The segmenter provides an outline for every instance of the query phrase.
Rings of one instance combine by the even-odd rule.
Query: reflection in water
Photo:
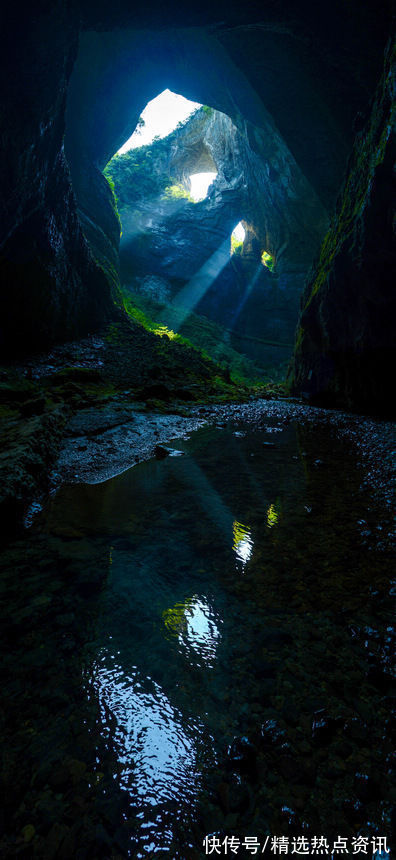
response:
[[[98,664],[94,681],[99,700],[103,722],[112,732],[112,741],[116,748],[121,766],[120,781],[122,786],[130,791],[133,796],[138,794],[146,805],[157,805],[168,800],[192,800],[200,781],[196,766],[196,738],[201,732],[198,722],[190,725],[179,711],[173,707],[161,687],[150,678],[141,676],[135,666],[131,675],[126,674],[123,666],[117,663],[110,652],[104,649]]]
[[[46,512],[44,527],[69,575],[69,615],[60,616],[60,642],[74,648],[74,633],[66,642],[63,631],[79,601],[87,605],[93,625],[85,655],[87,687],[94,686],[100,709],[100,733],[110,751],[110,763],[95,740],[105,827],[110,815],[114,834],[120,827],[118,785],[128,800],[123,825],[133,857],[164,856],[185,860],[197,854],[206,833],[219,832],[283,832],[285,809],[300,809],[305,821],[325,829],[334,803],[332,782],[315,781],[322,768],[337,773],[337,798],[347,798],[354,776],[362,772],[362,742],[365,761],[372,762],[372,747],[381,763],[382,725],[373,683],[385,684],[373,662],[381,660],[377,632],[383,628],[383,603],[378,618],[371,618],[373,571],[379,594],[386,594],[387,572],[373,550],[369,559],[356,524],[369,518],[351,460],[340,447],[338,471],[349,478],[341,488],[328,470],[307,469],[299,457],[294,426],[280,430],[278,447],[263,446],[261,434],[246,426],[236,432],[202,429],[183,445],[186,456],[147,463],[101,485],[63,488]],[[258,750],[258,773],[271,772],[274,781],[260,785],[256,772],[232,770],[226,753],[235,738],[253,738]],[[323,710],[337,736],[328,752],[312,738],[313,715]],[[271,723],[289,746],[279,774],[277,747],[271,752],[262,732]],[[24,645],[24,655],[32,652],[42,674],[41,630],[36,652]],[[102,591],[93,576],[97,566],[107,565]],[[355,723],[361,702],[371,730]],[[326,562],[326,589],[316,571],[324,558]],[[341,807],[337,807],[337,827],[349,829]],[[373,801],[371,815],[376,822],[383,811]],[[345,745],[350,755],[345,767],[341,761]],[[326,435],[318,441],[334,453]],[[363,810],[357,825],[366,831]],[[355,561],[346,575],[345,561]],[[299,441],[308,452],[310,439]],[[84,750],[76,756],[90,761]],[[53,690],[47,696],[53,707]]]
[[[249,529],[241,523],[234,521],[233,528],[233,549],[236,555],[237,560],[242,562],[243,569],[249,560],[252,554],[253,548],[253,541],[251,537],[251,533]]]
[[[280,514],[281,510],[281,505],[279,500],[269,506],[267,513],[267,527],[271,528],[278,524]]]
[[[182,603],[176,604],[174,608],[165,610],[163,614],[164,623],[168,632],[177,636],[183,651],[190,661],[196,664],[197,658],[202,658],[207,667],[213,663],[220,634],[219,628],[212,610],[205,600],[196,596]]]
[[[186,628],[179,636],[179,641],[183,643],[187,650],[192,649],[200,657],[202,657],[205,663],[210,666],[215,658],[217,644],[220,637],[220,632],[218,627],[214,621],[213,614],[208,604],[203,602],[196,597],[190,604],[186,613]]]

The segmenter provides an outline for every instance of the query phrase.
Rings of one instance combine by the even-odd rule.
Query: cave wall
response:
[[[41,1],[22,11],[9,3],[3,11],[4,33],[1,61],[2,144],[5,155],[0,169],[1,343],[2,353],[21,352],[79,333],[100,323],[110,312],[110,280],[97,265],[82,232],[62,146],[65,123],[65,98],[81,32],[121,34],[133,28],[142,39],[142,33],[170,29],[175,44],[183,27],[193,31],[210,46],[208,65],[197,65],[198,55],[191,45],[183,55],[183,64],[193,70],[205,68],[207,88],[199,93],[190,74],[184,76],[184,94],[228,113],[239,127],[240,117],[261,126],[254,114],[258,104],[270,116],[304,174],[327,209],[332,207],[356,129],[354,118],[357,112],[365,112],[381,70],[383,50],[389,28],[391,4],[356,0],[336,0],[330,5],[303,0],[297,5],[291,0],[231,4],[222,0],[181,5],[174,0],[166,5],[155,0],[139,7],[121,0],[109,4],[101,0]],[[118,137],[129,134],[145,102],[167,85],[177,91],[180,80],[172,61],[173,48],[165,38],[162,54],[169,70],[167,81],[161,64],[161,82],[148,76],[150,91],[144,92],[142,73],[149,61],[143,51],[129,57],[130,71],[141,93],[135,115],[123,116],[113,141],[106,140],[102,160],[116,150]],[[106,62],[113,67],[114,77],[102,77],[101,56],[80,83],[82,94],[92,94],[99,108],[93,136],[101,140],[106,116],[113,107],[112,121],[120,111],[119,84],[122,67],[112,49]],[[372,334],[368,317],[360,339],[374,342],[381,325],[386,323],[388,296],[375,279],[363,281],[371,303],[375,305],[374,293],[378,287],[384,307],[373,326],[377,334]],[[102,250],[106,257],[116,254],[117,226],[109,199],[103,207],[104,223],[90,221],[94,235],[99,227],[111,247]],[[218,84],[208,89],[215,61],[220,58],[218,68],[229,105],[217,100]],[[92,180],[92,190],[103,164],[88,151],[86,169]],[[341,281],[346,295],[361,270],[351,255],[352,276]],[[239,86],[235,75],[229,89],[230,65],[240,71],[244,83]],[[70,162],[77,176],[77,155],[69,148]],[[349,376],[350,391],[359,384],[357,372]],[[388,211],[388,193],[383,182],[382,205]],[[386,281],[389,255],[384,254],[382,267]],[[348,307],[353,319],[355,294],[353,289]],[[301,388],[312,367],[296,379]],[[338,373],[339,392],[347,384]],[[87,144],[80,137],[82,161]],[[336,289],[337,268],[329,290]],[[380,170],[375,177],[375,189],[380,182]],[[312,337],[317,348],[321,337]],[[102,186],[97,193],[103,199]]]
[[[63,143],[67,86],[78,48],[78,15],[61,2],[50,4],[38,4],[32,17],[8,6],[3,15],[6,36],[2,45],[1,114],[3,158],[0,173],[0,352],[7,355],[37,348],[65,337],[76,335],[99,323],[110,312],[105,279],[93,260],[79,226],[67,163],[64,156]]]
[[[117,171],[112,175],[112,162],[107,169],[115,181],[123,227],[121,258],[125,265],[129,254],[132,271],[134,254],[138,255],[136,231],[143,231],[146,242],[145,264],[158,274],[184,280],[190,278],[223,241],[228,240],[234,227],[242,220],[251,226],[253,242],[246,241],[243,253],[255,254],[256,261],[260,261],[262,251],[267,250],[276,259],[276,270],[284,287],[287,283],[287,273],[300,271],[304,273],[320,245],[328,224],[327,212],[303,175],[284,142],[269,122],[259,129],[246,121],[239,130],[227,115],[218,111],[202,109],[195,114],[181,129],[177,129],[165,139],[133,151],[131,161],[137,163],[150,157],[150,173],[162,180],[161,187],[176,180],[189,189],[189,175],[200,170],[217,171],[217,176],[211,185],[208,197],[195,204],[182,200],[175,204],[158,193],[152,194],[140,185],[141,171],[132,172],[127,156],[116,161]],[[136,222],[133,229],[133,214]]]
[[[383,72],[373,102],[368,121],[357,134],[334,218],[304,292],[301,315],[297,334],[292,385],[295,391],[334,405],[390,413],[394,408],[389,389],[388,375],[394,363],[396,303],[395,278],[395,181],[396,146],[395,139],[395,47],[391,42],[386,53]]]
[[[327,212],[302,174],[282,139],[270,123],[260,129],[245,121],[238,130],[227,115],[204,107],[166,138],[135,150],[109,163],[106,170],[114,182],[123,228],[120,250],[121,282],[136,289],[146,288],[147,278],[152,285],[155,276],[162,292],[166,283],[174,304],[184,304],[227,328],[236,341],[235,346],[249,356],[272,366],[284,362],[291,354],[302,286],[309,266],[320,245],[328,224]],[[197,203],[184,199],[174,199],[163,193],[167,185],[177,181],[189,189],[189,175],[202,170],[218,172],[206,198]],[[240,220],[246,225],[246,236],[240,257],[231,258],[231,233]],[[276,263],[275,272],[271,273],[262,265],[261,254],[265,250],[272,254]]]

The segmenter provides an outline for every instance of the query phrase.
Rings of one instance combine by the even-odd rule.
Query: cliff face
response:
[[[63,151],[64,117],[67,87],[77,49],[78,19],[59,1],[50,8],[37,7],[34,19],[8,9],[5,18],[7,36],[2,53],[4,68],[1,84],[3,162],[0,171],[0,276],[1,280],[0,319],[0,350],[5,353],[31,349],[80,332],[104,318],[109,311],[105,280],[93,260],[79,226],[67,163]]]
[[[296,344],[293,385],[295,390],[305,392],[311,397],[325,399],[330,403],[362,409],[390,410],[387,373],[394,357],[394,321],[396,313],[396,299],[394,277],[394,239],[395,220],[394,201],[395,131],[394,108],[395,78],[395,51],[392,45],[387,52],[383,73],[366,123],[357,134],[345,181],[330,229],[323,243],[318,262],[312,272],[303,296],[302,309]]]

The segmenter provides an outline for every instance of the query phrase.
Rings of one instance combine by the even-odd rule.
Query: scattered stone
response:
[[[239,737],[236,736],[228,748],[227,756],[228,764],[232,767],[244,772],[247,772],[251,773],[255,771],[256,765],[257,750],[247,737],[243,736]]]
[[[263,740],[266,744],[277,745],[282,744],[285,740],[286,736],[286,732],[281,728],[275,719],[267,719],[261,726],[261,735]]]
[[[164,446],[157,444],[154,449],[154,454],[157,459],[163,459],[169,456],[170,454],[170,450]]]
[[[338,727],[342,725],[342,719],[338,718],[333,718],[328,715],[324,709],[320,709],[314,713],[312,724],[312,739],[316,744],[320,745],[329,743]]]

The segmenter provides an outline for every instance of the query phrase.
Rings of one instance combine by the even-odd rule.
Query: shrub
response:
[[[186,199],[190,201],[190,202],[194,202],[190,194],[184,187],[181,183],[175,183],[166,187],[162,196],[163,199],[170,199],[174,200],[181,199]]]

